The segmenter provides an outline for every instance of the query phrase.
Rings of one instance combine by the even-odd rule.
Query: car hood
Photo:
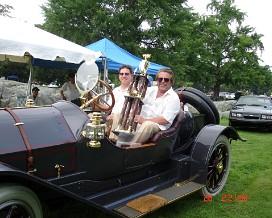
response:
[[[235,107],[231,110],[232,112],[249,113],[267,114],[272,114],[272,108],[268,107],[258,106],[239,106]]]

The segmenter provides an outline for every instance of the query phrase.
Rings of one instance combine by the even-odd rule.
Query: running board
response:
[[[183,184],[177,183],[171,187],[168,188],[145,196],[140,197],[131,201],[126,204],[114,209],[114,211],[120,214],[125,217],[134,218],[143,216],[159,208],[179,199],[199,190],[204,187],[206,187],[202,184],[200,184],[193,182],[189,182],[185,184]]]

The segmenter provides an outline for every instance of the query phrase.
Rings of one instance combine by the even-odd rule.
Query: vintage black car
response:
[[[37,107],[32,105],[20,108],[0,108],[0,217],[34,217],[38,218],[43,216],[41,202],[49,202],[66,197],[74,199],[118,217],[140,217],[191,193],[199,191],[204,195],[217,195],[223,188],[227,180],[230,168],[231,156],[231,149],[230,144],[232,140],[241,139],[233,127],[219,125],[220,118],[217,110],[212,101],[200,91],[192,88],[181,88],[176,90],[181,101],[191,104],[198,110],[197,114],[180,111],[169,130],[156,132],[145,144],[135,145],[116,146],[116,142],[111,141],[104,133],[103,111],[108,111],[107,105],[103,108],[103,98],[106,94],[98,94],[95,87],[100,83],[106,86],[106,93],[112,95],[110,88],[103,81],[89,78],[87,85],[81,92],[91,89],[93,95],[97,94],[93,99],[88,100],[81,109],[70,102],[60,101],[48,106]],[[83,109],[91,103],[97,104],[94,111]],[[84,81],[77,80],[77,85],[84,87]],[[84,78],[87,76],[81,76],[78,71],[77,78]],[[88,112],[93,112],[92,119],[88,116]]]
[[[271,130],[272,130],[272,102],[270,98],[266,96],[261,96],[250,95],[246,96],[241,96],[231,110],[229,116],[229,125],[235,127],[250,127],[267,128]]]

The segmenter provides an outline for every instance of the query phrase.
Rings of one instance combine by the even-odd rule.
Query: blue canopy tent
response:
[[[117,45],[111,41],[105,38],[102,39],[87,46],[85,47],[92,50],[92,51],[101,52],[105,58],[106,61],[105,66],[106,70],[118,71],[119,67],[124,64],[128,64],[132,66],[132,67],[134,71],[137,67],[138,68],[140,61],[144,58],[139,58],[133,55],[127,51]],[[157,71],[161,68],[165,67],[165,66],[150,62],[150,64],[147,73],[149,75],[156,75]],[[99,58],[96,62],[101,70],[104,68],[103,64],[103,58]]]

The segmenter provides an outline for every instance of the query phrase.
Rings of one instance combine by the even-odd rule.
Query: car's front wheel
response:
[[[3,184],[1,185],[0,186],[0,217],[24,218],[41,218],[43,217],[41,204],[38,198],[33,191],[23,186],[14,184]]]
[[[223,135],[220,135],[216,141],[213,147],[209,160],[208,165],[207,178],[207,182],[205,187],[201,190],[201,195],[206,196],[208,194],[214,196],[221,192],[227,180],[229,173],[231,161],[231,150],[230,143],[227,137]]]

